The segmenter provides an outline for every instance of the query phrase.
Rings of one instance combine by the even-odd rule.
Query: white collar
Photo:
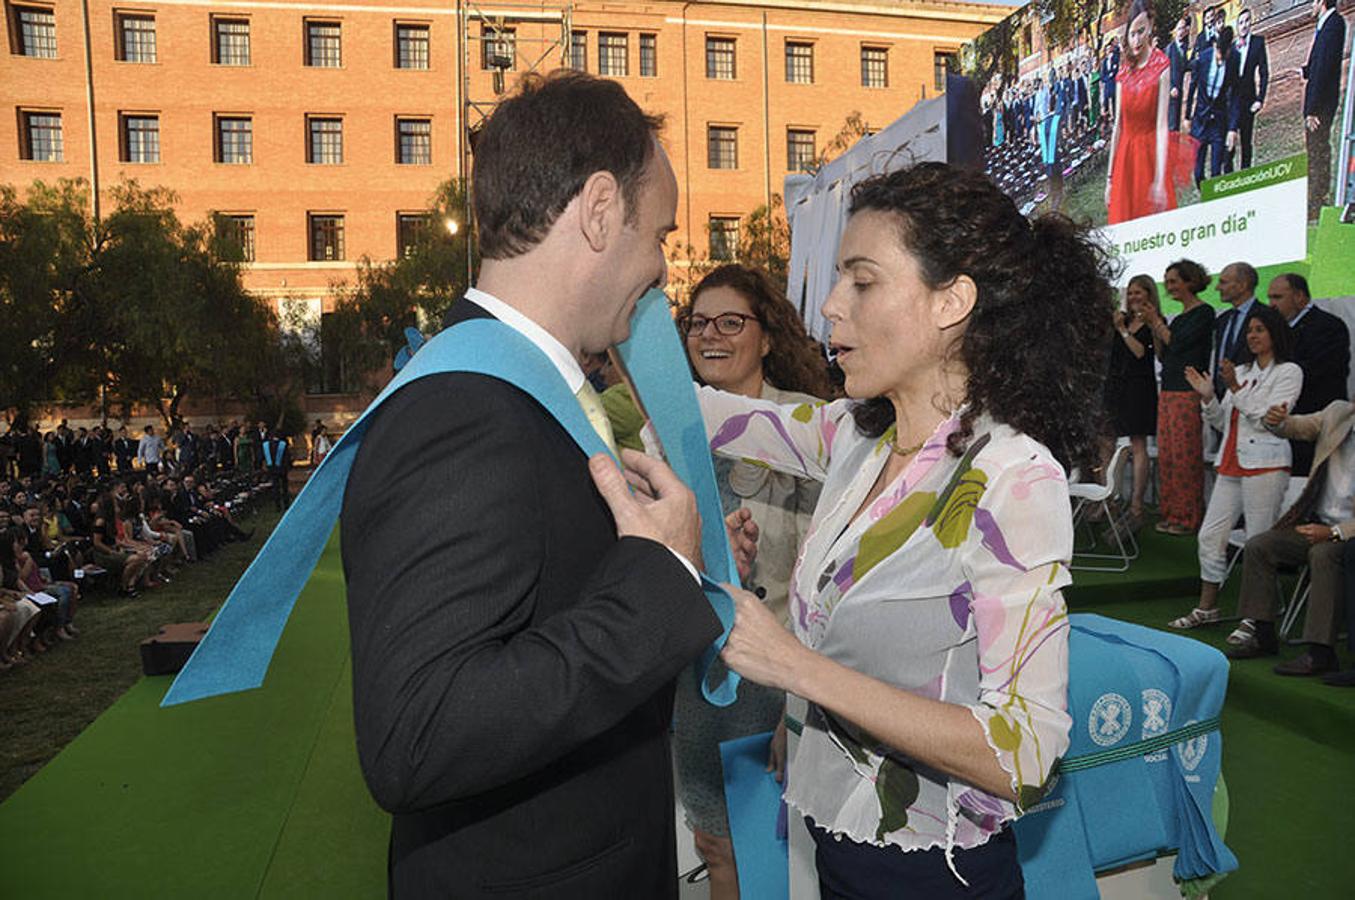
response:
[[[1297,325],[1299,321],[1307,315],[1312,308],[1313,305],[1311,299],[1298,314],[1291,320],[1288,323],[1291,328]]]
[[[512,328],[530,341],[548,357],[572,391],[576,393],[582,388],[585,378],[580,364],[562,343],[538,324],[516,308],[496,297],[476,288],[469,288],[464,297],[480,306],[504,324]]]
[[[1334,8],[1326,8],[1316,21],[1315,31],[1320,31],[1322,27],[1330,16],[1335,10]]]

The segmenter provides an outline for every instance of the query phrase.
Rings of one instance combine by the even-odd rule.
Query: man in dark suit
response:
[[[1102,115],[1113,122],[1116,105],[1116,82],[1118,75],[1120,59],[1120,53],[1117,39],[1111,36],[1108,50],[1103,55],[1100,72]]]
[[[1305,64],[1297,70],[1306,82],[1303,103],[1306,150],[1308,157],[1308,218],[1315,221],[1321,207],[1326,204],[1329,195],[1331,176],[1331,132],[1339,100],[1343,57],[1345,49],[1346,23],[1336,10],[1337,0],[1314,0],[1313,12],[1317,20],[1314,39]]]
[[[127,474],[132,472],[137,450],[137,442],[129,437],[126,424],[118,428],[117,437],[113,442],[113,451],[117,464],[117,471],[121,474]]]
[[[1228,150],[1232,142],[1229,129],[1235,85],[1231,28],[1224,25],[1213,45],[1196,59],[1192,86],[1186,115],[1191,121],[1191,135],[1199,142],[1194,175],[1197,186],[1204,178],[1205,158],[1208,153],[1210,162],[1210,177],[1215,177],[1230,169]]]
[[[626,461],[655,492],[652,502],[630,499],[618,470],[604,456],[588,461],[554,417],[523,391],[487,376],[448,372],[419,379],[394,393],[373,415],[347,482],[341,524],[352,642],[355,722],[361,768],[377,803],[394,814],[387,869],[393,897],[672,898],[677,890],[672,772],[668,738],[675,678],[721,630],[691,567],[700,547],[694,499],[664,464],[628,451]],[[663,238],[675,228],[677,181],[656,136],[658,121],[642,112],[618,84],[572,71],[524,80],[518,94],[501,102],[478,135],[474,165],[475,209],[482,260],[478,285],[448,311],[448,324],[493,317],[539,347],[586,409],[596,409],[577,360],[627,338],[636,300],[650,287],[666,283]],[[594,426],[606,440],[605,416]]]
[[[1253,158],[1253,138],[1255,118],[1264,104],[1269,83],[1269,67],[1267,47],[1263,36],[1251,33],[1253,13],[1245,6],[1237,16],[1237,38],[1231,60],[1233,70],[1235,89],[1232,95],[1231,130],[1237,133],[1236,143],[1240,146],[1241,169],[1250,168]]]
[[[178,441],[177,461],[181,473],[190,473],[196,470],[201,460],[201,440],[193,431],[190,423],[184,422]]]
[[[1221,399],[1225,388],[1224,367],[1249,363],[1253,358],[1245,339],[1247,324],[1258,301],[1255,294],[1259,278],[1256,269],[1246,262],[1234,262],[1224,267],[1219,275],[1217,288],[1221,299],[1232,307],[1218,316],[1215,325],[1213,364],[1213,377],[1216,396]]]
[[[1185,76],[1193,61],[1190,52],[1190,19],[1188,14],[1182,16],[1175,28],[1173,41],[1167,45],[1166,52],[1170,66],[1170,88],[1168,106],[1168,128],[1173,131],[1179,131],[1181,126],[1182,111],[1185,98]]]
[[[1342,319],[1312,304],[1307,280],[1298,273],[1285,273],[1274,277],[1269,284],[1267,294],[1269,302],[1288,322],[1294,336],[1293,359],[1303,370],[1303,388],[1289,413],[1301,415],[1319,412],[1334,400],[1346,400],[1351,347],[1348,327]],[[1315,446],[1309,441],[1292,440],[1292,476],[1308,476]]]

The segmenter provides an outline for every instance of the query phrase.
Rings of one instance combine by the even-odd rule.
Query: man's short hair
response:
[[[1306,278],[1301,274],[1294,272],[1281,273],[1278,277],[1284,278],[1290,289],[1300,294],[1306,299],[1311,299],[1311,292]]]
[[[644,113],[617,82],[570,70],[558,70],[545,77],[529,74],[520,79],[517,94],[501,102],[482,128],[475,143],[472,184],[480,253],[485,259],[506,259],[523,254],[540,242],[589,177],[600,170],[614,174],[620,185],[628,222],[634,220],[644,168],[653,151],[653,139],[663,123],[661,117]]]
[[[1254,291],[1259,283],[1259,275],[1256,269],[1250,263],[1240,261],[1229,264],[1234,269],[1239,277],[1248,285],[1249,289]]]

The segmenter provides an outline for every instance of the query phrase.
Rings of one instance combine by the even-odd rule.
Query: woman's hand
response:
[[[768,761],[765,771],[773,773],[776,781],[784,784],[784,776],[787,763],[787,730],[783,714],[775,729],[770,743]]]
[[[1104,193],[1104,201],[1107,207],[1110,207],[1112,188],[1112,181],[1108,175],[1106,182]]]
[[[746,581],[750,576],[756,556],[759,531],[750,511],[745,508],[739,508],[730,513],[725,519],[725,526],[739,577]]]
[[[1235,391],[1239,390],[1241,386],[1236,377],[1236,368],[1234,363],[1230,360],[1226,358],[1220,362],[1220,376],[1228,390]]]
[[[1149,199],[1151,208],[1157,210],[1165,210],[1167,206],[1167,194],[1165,183],[1161,181],[1154,181],[1150,189]]]
[[[1113,320],[1116,330],[1122,334],[1126,331],[1127,325],[1125,312],[1117,309],[1113,314]]]
[[[795,692],[793,683],[797,676],[803,675],[804,662],[815,655],[787,631],[755,594],[725,583],[725,588],[736,603],[736,621],[721,655],[726,664],[748,680],[770,687]]]
[[[1186,366],[1184,373],[1187,380],[1195,391],[1206,401],[1213,398],[1213,391],[1212,382],[1209,376],[1201,373],[1193,367]]]

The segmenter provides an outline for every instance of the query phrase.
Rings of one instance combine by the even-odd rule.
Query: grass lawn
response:
[[[0,674],[0,802],[4,801],[142,677],[139,643],[167,623],[205,620],[223,601],[280,517],[268,509],[241,523],[243,528],[256,530],[250,541],[224,545],[206,560],[182,568],[171,584],[143,593],[136,599],[119,598],[106,588],[83,598],[75,620],[82,633],[75,642],[62,642],[26,665]]]

